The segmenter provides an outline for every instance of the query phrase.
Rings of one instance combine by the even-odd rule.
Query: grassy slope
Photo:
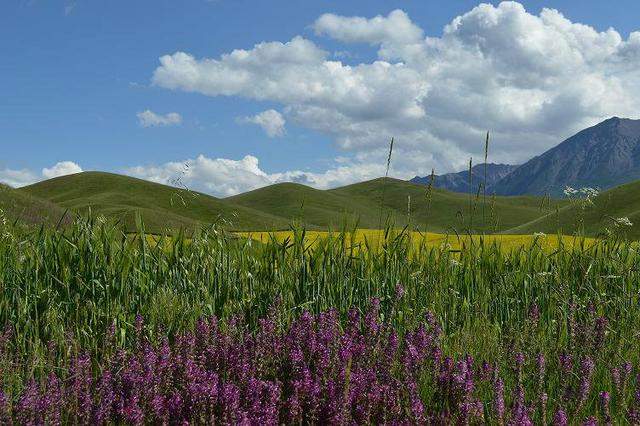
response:
[[[640,238],[640,180],[605,191],[593,200],[593,205],[587,207],[583,210],[576,204],[568,205],[554,212],[532,221],[508,230],[507,233],[528,233],[537,232],[554,233],[560,231],[566,234],[572,234],[577,231],[580,218],[582,215],[583,232],[588,235],[598,235],[607,227],[612,228],[612,217],[628,217],[634,225],[629,228],[625,228],[624,233],[629,237],[635,239]]]
[[[330,228],[339,229],[344,223],[353,224],[356,219],[360,218],[359,227],[376,227],[378,217],[370,214],[376,209],[376,204],[370,200],[362,199],[355,200],[329,191],[318,190],[304,185],[292,183],[280,183],[231,197],[225,199],[236,204],[254,208],[270,214],[282,216],[290,220],[296,220],[310,227]]]
[[[533,220],[547,213],[540,208],[541,199],[536,197],[496,197],[493,207],[495,215],[491,220],[492,205],[490,196],[485,209],[486,221],[482,220],[482,202],[475,203],[473,226],[470,226],[469,195],[453,193],[442,190],[433,190],[430,210],[427,204],[425,186],[395,179],[377,179],[327,191],[318,190],[302,185],[290,183],[278,184],[224,199],[209,196],[129,177],[99,172],[85,172],[44,181],[21,189],[20,194],[39,197],[74,211],[85,212],[91,207],[92,212],[120,219],[129,230],[135,227],[135,213],[140,212],[149,231],[158,232],[168,228],[190,227],[223,219],[231,223],[227,228],[237,230],[263,230],[286,229],[295,219],[311,229],[341,228],[345,222],[352,226],[357,221],[360,228],[376,228],[380,226],[381,214],[380,203],[384,187],[384,207],[381,220],[391,217],[395,226],[403,226],[408,223],[407,211],[408,197],[411,197],[411,225],[435,232],[467,231],[503,231]],[[497,217],[498,227],[494,225]]]
[[[471,226],[470,201],[470,194],[461,194],[437,189],[433,190],[430,203],[426,200],[426,186],[395,179],[387,179],[384,194],[385,215],[391,213],[397,223],[403,224],[407,223],[408,197],[411,196],[411,221],[415,224],[425,226],[432,232],[449,232],[454,229],[461,233],[466,230],[492,232],[490,231],[508,229],[541,216],[547,212],[542,207],[542,199],[538,197],[496,197],[492,203],[492,197],[486,196],[485,217],[483,221],[483,208],[482,195],[476,201],[476,196],[472,195],[473,224]],[[367,199],[375,203],[377,217],[379,217],[379,208],[384,180],[380,178],[335,189],[330,192],[354,199]],[[558,204],[562,205],[561,201],[551,200],[552,207]],[[494,213],[492,218],[492,208]]]
[[[20,189],[23,193],[43,198],[74,211],[85,212],[90,208],[95,213],[117,218],[122,221],[127,229],[135,228],[135,212],[140,211],[148,231],[157,232],[168,228],[191,227],[198,224],[212,223],[222,219],[229,222],[229,229],[277,229],[286,228],[287,224],[285,220],[259,211],[229,203],[208,195],[175,188],[121,175],[98,172],[86,172],[48,180]]]
[[[50,202],[22,192],[0,183],[0,207],[2,214],[8,221],[29,224],[42,224],[40,223],[55,225],[60,221],[67,222],[70,218],[68,214],[65,217],[65,210]]]
[[[425,186],[404,181],[388,178],[385,183],[382,178],[326,191],[317,190],[296,184],[277,184],[226,199],[232,202],[273,214],[298,219],[308,225],[338,228],[348,219],[359,218],[358,226],[362,228],[377,228],[380,223],[380,203],[384,186],[384,206],[382,221],[390,215],[396,225],[403,226],[408,222],[407,212],[408,196],[411,196],[411,223],[424,229],[427,224],[430,231],[445,232],[455,229],[461,231],[469,228],[469,196],[440,190],[433,190],[430,213],[427,204]],[[545,213],[540,207],[541,199],[537,197],[497,197],[494,208],[498,218],[498,230],[504,230],[539,217]],[[486,224],[482,223],[482,204],[477,204],[473,229],[488,231],[493,229],[489,226],[490,208],[489,196],[486,208]],[[463,212],[464,220],[456,212]]]

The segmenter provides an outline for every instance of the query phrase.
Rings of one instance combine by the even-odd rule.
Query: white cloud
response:
[[[170,162],[157,166],[140,166],[127,169],[123,172],[129,175],[159,183],[187,188],[219,196],[229,196],[255,189],[280,182],[296,182],[324,189],[340,186],[378,177],[384,174],[384,167],[382,163],[366,161],[362,158],[355,161],[342,159],[333,167],[324,172],[319,173],[299,170],[293,170],[270,174],[260,168],[258,158],[248,155],[239,160],[219,158],[211,158],[201,155],[194,159],[187,159],[183,161]]]
[[[345,17],[332,14],[324,14],[317,19],[313,26],[316,34],[329,36],[340,41],[350,43],[365,43],[376,45],[401,46],[420,43],[424,37],[422,29],[413,23],[405,12],[401,10],[393,10],[386,18],[379,15],[371,19],[360,17]]]
[[[248,155],[240,160],[221,159],[223,158],[213,159],[201,155],[194,159],[189,159],[177,162],[169,162],[159,166],[140,166],[127,169],[125,173],[137,177],[159,183],[177,186],[185,186],[190,189],[223,196],[236,194],[248,190],[267,185],[271,183],[269,176],[258,167],[258,158]]]
[[[58,177],[71,174],[79,173],[83,171],[79,165],[74,162],[70,161],[57,162],[53,167],[47,168],[42,168],[42,176],[47,179]]]
[[[635,118],[640,110],[640,72],[640,32],[634,32],[626,40],[613,29],[600,32],[587,25],[571,22],[557,10],[544,9],[537,15],[528,12],[518,2],[502,2],[497,6],[483,4],[452,20],[439,37],[425,37],[421,28],[403,10],[372,18],[323,15],[312,25],[316,34],[332,38],[342,43],[366,43],[378,46],[377,60],[351,66],[336,60],[314,42],[298,36],[287,42],[262,42],[248,50],[238,49],[217,58],[198,58],[183,52],[162,56],[152,79],[153,84],[170,89],[201,93],[210,96],[232,96],[279,103],[288,121],[332,137],[339,147],[355,156],[383,149],[392,135],[397,141],[395,156],[400,173],[407,174],[416,166],[416,157],[426,162],[416,167],[425,172],[435,166],[438,173],[461,168],[470,156],[482,157],[484,131],[492,130],[491,157],[493,161],[519,163],[547,149],[578,130],[614,115]]]
[[[168,126],[179,125],[182,123],[182,119],[181,115],[175,112],[171,112],[164,115],[157,114],[150,110],[146,110],[136,114],[139,122],[140,126],[145,127]]]
[[[6,168],[4,169],[0,169],[0,182],[10,185],[12,187],[20,187],[32,184],[42,180],[82,172],[82,168],[74,162],[70,161],[62,161],[48,168],[43,168],[39,174],[27,169],[23,169],[19,170]]]
[[[28,185],[37,181],[38,177],[32,172],[26,169],[18,170],[10,169],[6,168],[4,169],[0,169],[0,183],[3,183],[15,188],[16,187],[20,187]]]
[[[279,137],[283,136],[285,133],[285,124],[286,122],[282,114],[275,110],[270,109],[250,117],[242,117],[238,119],[238,122],[243,123],[248,123],[258,125],[261,127],[270,138]]]

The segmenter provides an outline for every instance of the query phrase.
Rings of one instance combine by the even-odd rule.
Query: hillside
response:
[[[229,203],[208,195],[158,184],[135,178],[115,174],[99,172],[84,172],[56,178],[34,184],[20,189],[23,194],[39,197],[76,212],[85,212],[90,208],[93,213],[100,214],[120,220],[127,229],[134,229],[136,212],[140,212],[148,230],[152,232],[159,232],[168,228],[192,227],[199,224],[207,224],[224,221],[230,229],[279,229],[288,227],[288,222],[280,218],[259,211]]]
[[[444,189],[450,191],[464,193],[477,193],[480,183],[485,182],[485,163],[475,165],[471,169],[471,186],[469,179],[469,170],[434,176],[433,187]],[[514,165],[486,163],[486,175],[487,193],[491,193],[492,186],[519,167]],[[430,176],[417,176],[410,180],[412,183],[429,184],[431,180]]]
[[[559,195],[566,186],[579,187],[598,187],[603,189],[640,179],[640,120],[623,119],[614,117],[578,133],[555,147],[532,159],[504,177],[492,188],[497,194],[506,195],[529,194],[546,194]]]
[[[0,210],[2,210],[1,216],[8,221],[29,224],[46,224],[55,225],[59,222],[66,223],[70,220],[70,215],[65,213],[64,209],[50,202],[22,192],[3,184],[0,184]]]
[[[521,234],[530,234],[535,232],[554,233],[561,232],[565,234],[574,234],[579,228],[578,224],[581,219],[583,226],[581,231],[588,235],[597,235],[602,234],[605,228],[614,229],[613,218],[628,217],[634,226],[629,227],[623,226],[617,228],[626,236],[633,239],[640,239],[640,181],[635,181],[603,192],[593,199],[593,205],[588,206],[583,210],[576,204],[567,205],[556,212],[550,213],[540,218],[508,230],[504,233]]]
[[[120,220],[129,229],[134,229],[136,212],[140,213],[149,231],[155,232],[223,221],[228,230],[267,230],[286,229],[294,222],[300,223],[311,229],[323,229],[357,225],[362,228],[376,228],[384,225],[389,217],[395,226],[404,226],[409,223],[414,227],[437,232],[464,232],[468,230],[488,232],[503,231],[537,219],[556,207],[565,205],[560,201],[544,202],[540,197],[487,197],[486,206],[474,196],[436,189],[432,191],[430,208],[427,201],[425,186],[396,179],[377,179],[330,190],[319,190],[295,183],[281,183],[223,199],[125,176],[99,172],[85,172],[44,181],[15,191],[24,197],[39,197],[57,205],[59,209],[68,209],[75,212],[91,212]],[[381,211],[382,193],[385,200]]]
[[[316,189],[295,183],[280,183],[227,198],[224,200],[235,204],[256,209],[269,214],[286,218],[289,222],[295,220],[309,227],[330,228],[341,228],[345,223],[353,224],[356,219],[360,219],[359,226],[368,227],[376,227],[378,218],[373,212],[378,211],[375,202],[365,199],[354,200],[331,192]]]
[[[382,178],[325,191],[310,188],[303,185],[287,183],[274,185],[225,199],[234,203],[253,208],[274,215],[280,215],[290,220],[295,219],[310,227],[327,228],[339,228],[346,222],[352,224],[357,220],[360,228],[377,228],[390,218],[396,226],[403,226],[410,222],[414,226],[432,231],[448,232],[454,229],[462,231],[470,227],[469,196],[437,189],[433,191],[431,205],[429,210],[424,185],[389,178],[385,180]],[[497,230],[504,230],[546,214],[546,210],[541,210],[542,199],[535,197],[497,197],[493,203],[494,221],[491,220],[491,199],[489,196],[485,208],[485,221],[482,220],[482,200],[471,203],[474,207],[474,219],[472,228],[477,231],[492,231],[496,219],[498,223]],[[383,190],[384,192],[384,209],[380,209]],[[563,204],[558,201],[553,201],[553,206]],[[408,214],[410,196],[410,216]]]
[[[517,197],[487,197],[485,204],[474,196],[437,189],[433,190],[430,204],[427,200],[424,185],[388,178],[384,192],[384,216],[392,216],[396,224],[404,225],[410,220],[412,224],[422,227],[434,232],[449,232],[454,229],[461,233],[470,229],[476,232],[492,232],[508,229],[546,214],[547,210],[564,205],[564,201],[554,200],[544,200],[538,197],[525,196]],[[327,191],[355,202],[367,202],[376,206],[371,212],[373,223],[378,224],[384,179],[380,178]]]

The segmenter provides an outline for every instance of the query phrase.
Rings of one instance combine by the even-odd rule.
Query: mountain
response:
[[[47,200],[61,207],[77,212],[85,212],[90,209],[93,213],[116,219],[122,222],[125,228],[129,230],[135,229],[135,221],[136,213],[140,213],[149,232],[162,232],[167,229],[192,228],[198,225],[224,221],[230,229],[286,229],[289,224],[286,220],[257,210],[233,204],[205,194],[176,188],[122,175],[99,172],[84,172],[43,181],[20,189],[21,193]]]
[[[625,119],[614,117],[581,131],[543,154],[532,159],[507,175],[495,184],[492,189],[496,194],[505,195],[532,194],[543,194],[560,195],[567,185],[575,188],[586,187],[597,187],[604,189],[632,181],[640,178],[640,120]]]
[[[485,164],[481,163],[472,167],[471,170],[472,183],[469,182],[469,170],[453,173],[434,176],[434,187],[461,193],[477,193],[479,184],[485,182]],[[486,182],[488,190],[496,183],[519,167],[514,165],[486,163]],[[410,180],[412,183],[429,184],[431,177],[427,176],[421,177],[417,176]]]
[[[587,235],[599,235],[606,229],[616,229],[627,237],[633,239],[640,239],[640,181],[634,181],[602,192],[586,206],[576,202],[568,204],[557,210],[534,220],[505,231],[505,233],[516,234],[531,234],[535,232],[540,232],[551,234],[559,232],[570,235],[580,231]],[[621,222],[615,227],[615,219],[626,218],[631,222],[632,226],[624,226]]]

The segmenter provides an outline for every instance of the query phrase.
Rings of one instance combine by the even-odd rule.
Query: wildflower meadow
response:
[[[141,229],[137,235],[124,234],[116,225],[94,219],[82,219],[63,231],[25,229],[5,224],[0,242],[0,325],[0,422],[10,424],[211,424],[577,424],[640,423],[640,357],[638,352],[640,256],[632,245],[613,239],[567,246],[559,244],[554,252],[535,244],[504,250],[497,242],[469,244],[454,250],[444,245],[417,245],[402,231],[387,230],[378,250],[358,250],[349,232],[330,234],[310,247],[304,243],[305,230],[293,229],[290,238],[253,241],[213,227],[192,234],[150,238]]]

